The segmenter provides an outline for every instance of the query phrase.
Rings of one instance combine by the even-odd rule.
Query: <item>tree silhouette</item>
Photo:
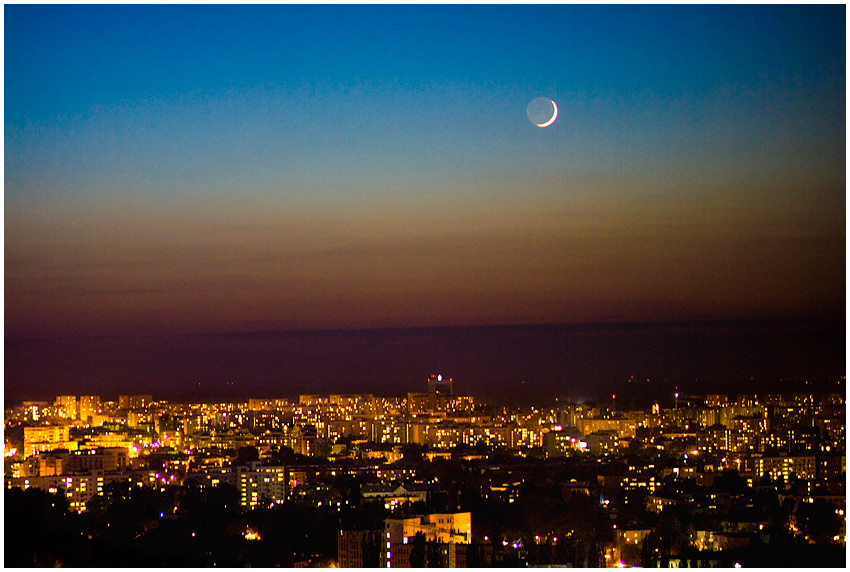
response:
[[[810,539],[823,544],[831,542],[834,536],[839,535],[841,530],[841,520],[836,511],[837,509],[834,504],[823,499],[816,499],[812,503],[800,503],[797,509],[796,518],[799,527]]]
[[[68,563],[66,557],[74,543],[79,544],[81,535],[73,520],[77,515],[68,511],[68,503],[61,489],[54,494],[35,488],[26,489],[12,488],[5,491],[5,533],[4,567],[58,566]]]
[[[258,461],[259,459],[259,452],[255,446],[244,446],[238,448],[236,455],[235,463],[234,464],[242,466],[250,466],[251,462]]]

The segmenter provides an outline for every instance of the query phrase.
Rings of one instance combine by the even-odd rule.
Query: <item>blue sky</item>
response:
[[[295,327],[340,327],[830,315],[844,311],[845,153],[845,6],[86,6],[6,5],[5,12],[5,184],[7,336],[137,333]],[[554,125],[540,130],[527,120],[524,106],[539,94],[556,100],[561,113]]]
[[[840,6],[813,9],[804,7],[332,6],[8,6],[6,73],[7,193],[52,192],[15,178],[19,172],[10,161],[22,161],[21,177],[48,173],[65,180],[69,170],[84,170],[66,192],[83,193],[146,181],[150,192],[173,192],[174,186],[192,184],[213,190],[222,178],[243,177],[264,187],[286,174],[311,187],[317,175],[343,185],[352,169],[391,179],[415,174],[429,184],[433,169],[474,176],[491,169],[548,171],[641,170],[660,161],[664,169],[712,169],[711,163],[725,161],[739,169],[783,169],[799,155],[808,161],[826,152],[832,162],[844,154],[834,140],[844,133],[835,122],[844,112],[843,23]],[[562,108],[557,135],[529,129],[521,110],[537,94],[554,98]]]

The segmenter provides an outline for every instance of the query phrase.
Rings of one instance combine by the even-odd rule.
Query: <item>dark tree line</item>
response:
[[[320,559],[336,559],[337,553],[336,538],[340,523],[340,514],[333,510],[288,503],[272,509],[241,512],[237,488],[226,484],[211,486],[188,481],[183,487],[167,487],[163,490],[114,481],[104,488],[104,495],[91,500],[85,513],[71,512],[63,492],[50,493],[37,489],[10,489],[5,492],[5,540],[4,565],[8,567],[53,566],[96,567],[196,567],[291,566],[296,562]],[[259,540],[245,539],[247,530],[258,532]]]

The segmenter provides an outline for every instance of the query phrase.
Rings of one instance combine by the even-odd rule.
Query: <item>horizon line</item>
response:
[[[72,340],[96,340],[183,337],[248,336],[297,334],[410,331],[439,330],[465,330],[492,328],[500,328],[565,327],[580,328],[596,326],[620,327],[631,326],[651,326],[745,324],[769,323],[835,325],[842,323],[846,326],[847,320],[839,318],[809,317],[751,318],[705,318],[654,320],[610,320],[567,322],[545,322],[433,325],[402,326],[320,327],[238,330],[127,334],[105,334],[72,336],[7,338],[4,333],[4,344],[30,342],[42,342]]]

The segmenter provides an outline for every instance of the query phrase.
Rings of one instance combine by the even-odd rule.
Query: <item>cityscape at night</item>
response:
[[[215,403],[176,403],[134,394],[107,401],[99,396],[60,395],[50,402],[28,401],[5,411],[6,566],[157,566],[484,567],[497,566],[653,567],[812,566],[844,567],[846,546],[845,435],[846,418],[844,378],[815,393],[672,395],[672,402],[635,410],[617,406],[617,397],[580,403],[558,400],[547,406],[509,407],[479,401],[451,377],[433,374],[421,382],[419,391],[391,397],[362,394],[315,394]],[[623,401],[635,379],[625,380]]]
[[[579,567],[846,567],[846,5],[819,5],[79,5],[5,4],[4,14],[4,567]]]

